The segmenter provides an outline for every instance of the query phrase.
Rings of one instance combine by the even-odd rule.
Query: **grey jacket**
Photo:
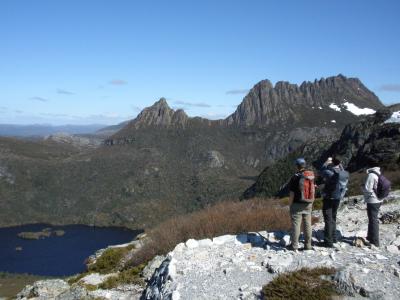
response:
[[[373,168],[367,169],[367,174],[368,174],[365,182],[362,188],[364,195],[364,199],[366,203],[381,203],[382,201],[383,200],[379,200],[377,196],[375,191],[376,191],[378,183],[378,176],[374,173],[381,174],[380,168],[379,167],[375,167]]]

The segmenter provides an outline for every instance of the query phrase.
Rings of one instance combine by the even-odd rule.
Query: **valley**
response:
[[[233,114],[223,120],[209,120],[197,117],[188,117],[184,111],[171,109],[164,97],[144,110],[134,119],[105,131],[112,134],[97,145],[78,138],[57,137],[34,141],[4,137],[0,138],[0,227],[40,222],[54,224],[85,224],[95,226],[123,226],[135,229],[149,228],[171,217],[194,211],[223,200],[234,200],[240,198],[264,169],[273,170],[267,172],[267,184],[261,184],[265,196],[276,195],[292,170],[290,161],[297,155],[303,155],[315,162],[340,136],[342,129],[365,118],[360,112],[372,113],[385,107],[374,94],[357,79],[340,75],[297,85],[279,81],[274,87],[267,79],[257,83],[249,92]]]

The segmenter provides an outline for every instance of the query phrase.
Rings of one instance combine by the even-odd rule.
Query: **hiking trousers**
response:
[[[337,211],[341,200],[335,199],[324,198],[323,201],[323,206],[322,210],[324,219],[324,240],[326,244],[331,244],[337,241],[336,230],[336,219]]]
[[[305,248],[311,249],[311,236],[312,232],[311,221],[312,203],[300,203],[294,202],[290,207],[290,212],[292,225],[291,236],[291,244],[294,249],[298,249],[299,240],[301,229],[301,224],[303,220],[304,232],[304,237],[305,239],[304,244]]]
[[[375,246],[379,247],[379,224],[378,215],[381,204],[382,203],[367,203],[367,213],[369,222],[368,223],[368,228],[367,239],[370,243],[375,245]]]

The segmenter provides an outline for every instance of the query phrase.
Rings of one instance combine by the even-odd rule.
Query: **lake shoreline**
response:
[[[107,227],[90,226],[79,224],[57,225],[45,223],[34,223],[0,228],[0,272],[5,272],[13,274],[31,274],[43,276],[67,276],[82,272],[85,268],[84,261],[98,250],[114,245],[118,245],[131,242],[144,231],[142,230],[135,230],[121,226]],[[21,232],[30,233],[42,232],[44,228],[53,231],[62,229],[66,235],[58,236],[52,234],[45,238],[33,239],[27,239],[21,238]]]
[[[24,226],[41,225],[49,227],[58,227],[76,225],[81,226],[85,226],[95,228],[107,228],[118,229],[134,231],[140,232],[138,234],[142,233],[146,230],[142,229],[139,229],[127,226],[117,225],[119,226],[108,225],[106,224],[98,225],[79,223],[59,223],[39,222],[34,222],[30,223],[15,223],[8,225],[0,225],[0,229],[6,228],[10,228]]]

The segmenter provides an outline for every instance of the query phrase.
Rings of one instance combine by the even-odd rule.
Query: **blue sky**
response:
[[[0,123],[21,123],[83,124],[94,123],[113,124],[135,117],[140,109],[150,105],[161,97],[166,97],[173,108],[182,107],[191,115],[219,118],[229,115],[241,101],[246,91],[259,81],[267,78],[274,82],[284,80],[295,83],[340,74],[359,78],[387,104],[400,101],[400,1],[337,0],[333,1],[263,1],[259,0],[235,1],[192,1],[48,0],[0,0]]]

